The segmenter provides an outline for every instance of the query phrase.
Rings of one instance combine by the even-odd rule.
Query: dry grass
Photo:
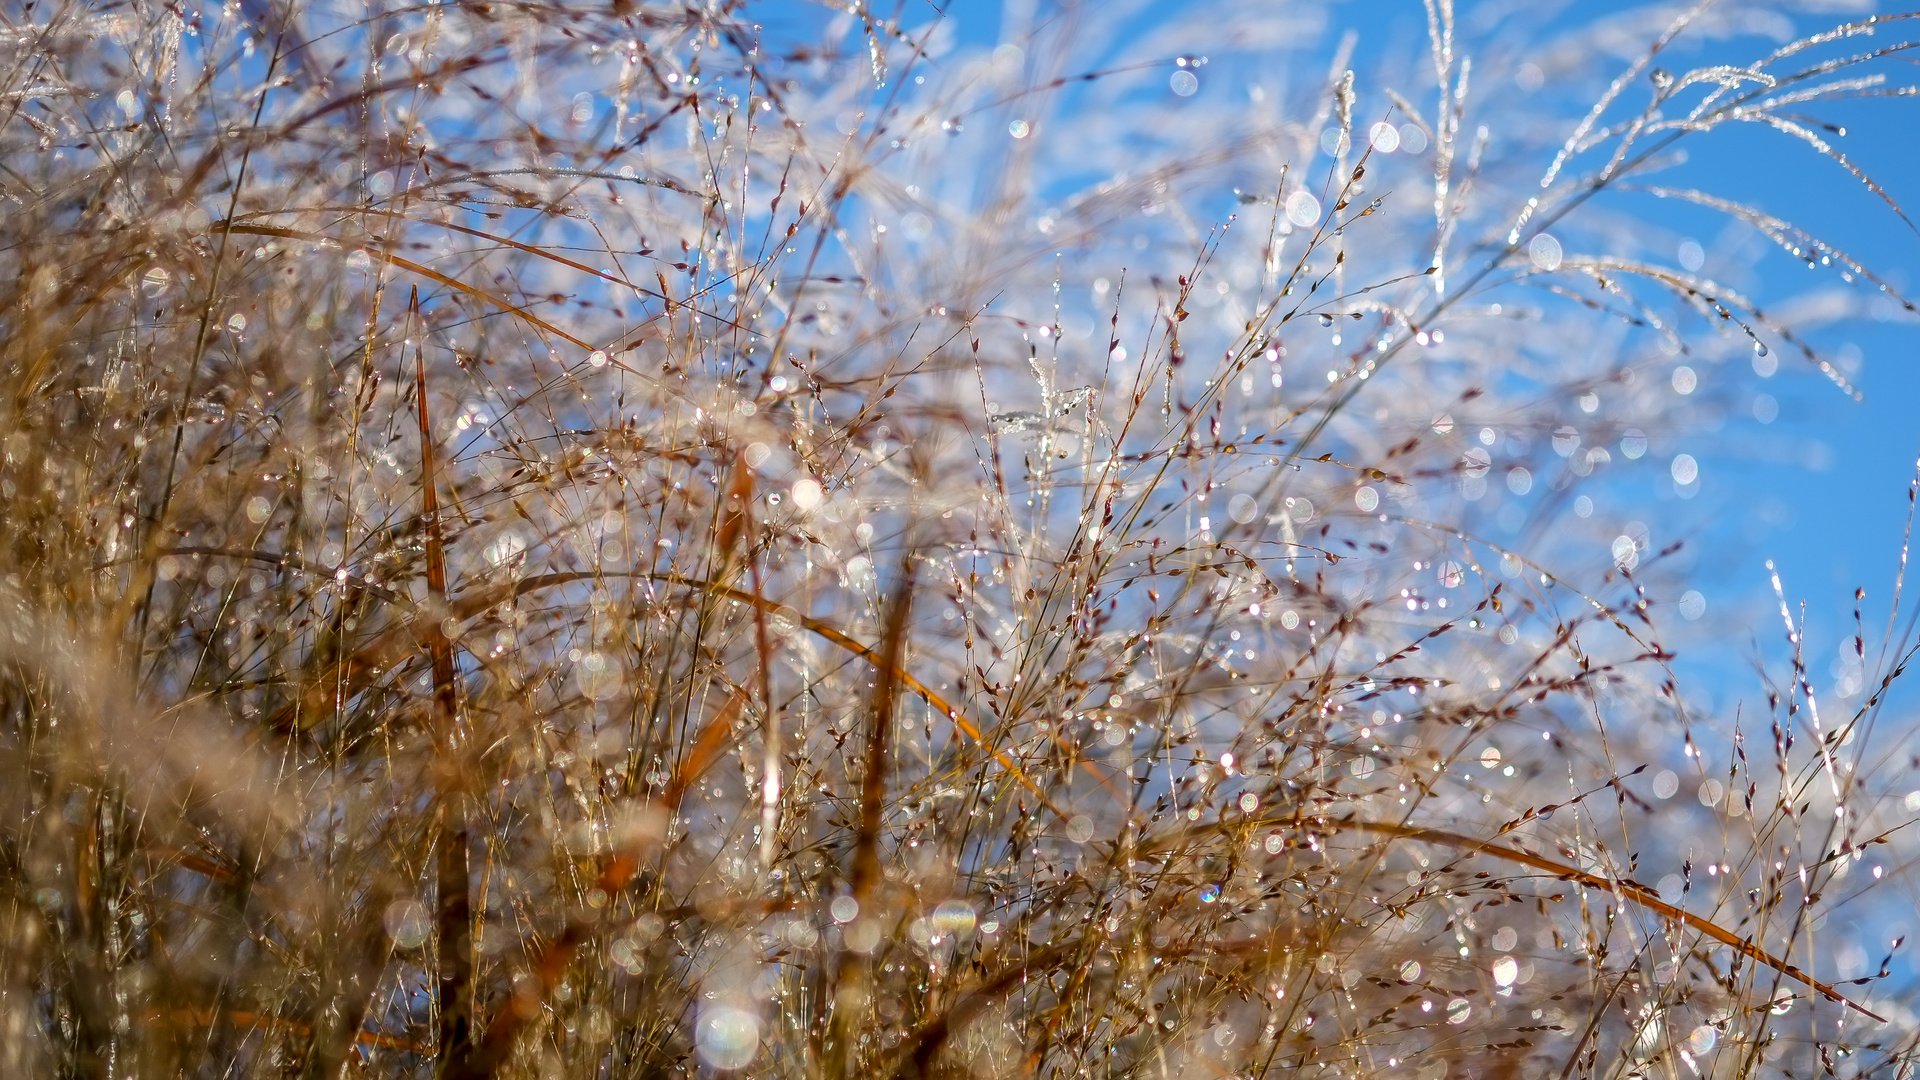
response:
[[[1822,107],[1898,96],[1916,23],[1883,16],[1721,66],[1659,68],[1759,7],[1703,8],[1668,26],[1604,19],[1530,55],[1571,86],[1600,47],[1638,33],[1642,51],[1584,118],[1498,90],[1520,55],[1459,28],[1446,0],[1426,6],[1430,42],[1398,83],[1371,77],[1347,44],[1258,86],[1257,109],[1176,112],[1167,77],[1226,78],[1311,11],[1197,19],[1247,51],[1177,59],[1099,6],[1061,8],[988,55],[935,20],[780,8],[542,2],[355,7],[254,0],[221,8],[57,0],[11,11],[0,34],[0,506],[0,1071],[11,1076],[1341,1076],[1894,1076],[1915,1066],[1915,1015],[1875,920],[1914,887],[1897,731],[1879,710],[1915,639],[1896,625],[1858,650],[1878,679],[1852,698],[1817,698],[1795,613],[1772,693],[1737,716],[1692,710],[1667,648],[1693,564],[1637,488],[1765,357],[1845,378],[1813,348],[1819,327],[1772,317],[1779,286],[1677,266],[1652,235],[1675,213],[1730,220],[1827,272],[1795,293],[1909,304],[1874,271],[1780,217],[1662,178],[1689,144],[1753,124],[1883,196],[1819,125]],[[1728,377],[1673,395],[1679,364]]]

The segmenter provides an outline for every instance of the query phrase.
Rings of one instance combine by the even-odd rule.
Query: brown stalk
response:
[[[736,457],[729,504],[723,511],[716,548],[723,562],[714,579],[724,584],[733,577],[738,559],[746,564],[751,595],[757,661],[757,686],[762,704],[763,716],[761,778],[762,787],[759,854],[763,872],[772,866],[779,815],[779,798],[781,787],[781,743],[779,723],[771,687],[772,650],[766,622],[767,608],[761,564],[756,554],[755,529],[751,511],[753,496],[753,472],[742,458]]]
[[[533,256],[653,298],[669,305],[691,306],[663,293],[533,244],[529,244],[507,236],[450,222],[374,208],[356,206],[336,208],[341,212],[388,217],[457,232]],[[755,331],[716,312],[694,308],[701,317],[738,331],[758,335]],[[235,224],[232,231],[247,232],[248,225]],[[217,223],[210,228],[222,228],[226,223]],[[318,212],[329,208],[312,208]]]
[[[914,591],[912,553],[903,557],[901,577],[888,608],[871,704],[859,808],[859,821],[850,868],[849,894],[856,906],[857,920],[878,920],[874,896],[883,875],[878,848],[885,805],[888,756]],[[832,1014],[826,1048],[834,1075],[851,1076],[856,1064],[854,1044],[871,1000],[871,952],[844,947],[838,961],[831,1004]]]
[[[729,599],[791,621],[879,669],[887,660],[878,652],[833,625],[746,590],[664,571],[564,571],[478,587],[451,598],[442,615],[456,622],[471,618],[496,606],[542,590],[586,580],[625,577],[674,584]],[[420,640],[416,622],[390,629],[342,660],[340,682],[311,688],[301,701],[277,713],[271,725],[282,732],[294,731],[302,714],[329,715],[339,686],[387,668],[412,655]],[[1063,820],[1068,816],[1007,752],[991,745],[982,729],[951,701],[905,669],[892,674],[905,687],[939,711],[970,740],[982,747],[1045,807]],[[319,722],[308,716],[307,724]]]
[[[1537,869],[1588,888],[1612,893],[1640,906],[1678,927],[1693,927],[1711,939],[1818,992],[1822,996],[1883,1024],[1888,1020],[1851,1000],[1837,989],[1719,925],[1661,899],[1653,890],[1630,880],[1608,878],[1523,849],[1444,830],[1360,819],[1327,822],[1328,831],[1348,830],[1396,839],[1424,842],[1485,855]],[[1250,820],[1238,823],[1212,823],[1185,830],[1147,849],[1166,853],[1181,841],[1202,832],[1217,832],[1232,828],[1300,828],[1302,823],[1292,818]]]
[[[298,240],[319,244],[348,246],[362,251],[370,257],[478,299],[519,318],[534,327],[588,351],[594,346],[534,314],[523,307],[495,294],[388,251],[381,243],[370,238],[362,241],[345,241],[321,234],[276,226],[241,223],[226,223],[224,232]]]
[[[1059,971],[1058,965],[1070,960],[1079,945],[1075,941],[1024,951],[1019,958],[958,994],[954,1003],[921,1024],[903,1044],[892,1076],[899,1080],[927,1075],[944,1045],[979,1013],[1038,971]],[[1163,946],[1155,951],[1161,960],[1198,955],[1246,957],[1271,955],[1275,950],[1312,947],[1317,941],[1296,931],[1221,942]],[[1170,905],[1162,901],[1141,923],[1143,927],[1166,915]],[[1029,1054],[1024,1065],[1035,1074],[1041,1064],[1038,1050]]]
[[[443,1080],[481,1080],[492,1075],[509,1056],[526,1026],[535,1018],[583,946],[595,938],[608,921],[602,914],[595,913],[571,917],[562,930],[541,950],[531,966],[531,978],[520,985],[491,1021],[471,1051],[449,1064]],[[615,850],[599,877],[597,886],[608,895],[632,885],[646,859],[656,852],[689,787],[717,762],[732,743],[733,727],[748,701],[748,693],[737,687],[724,705],[704,725],[657,800],[648,800],[658,815],[659,833],[643,827],[634,839]]]
[[[442,1057],[456,1062],[471,1055],[470,1023],[472,975],[469,845],[461,783],[455,782],[443,786],[438,814],[437,873],[438,917],[438,1046]],[[434,742],[446,765],[452,766],[457,743],[457,692],[452,644],[445,630],[447,583],[444,542],[436,490],[436,469],[423,350],[416,348],[417,419],[421,446],[422,522],[429,603],[425,642],[430,656],[434,699],[433,706]],[[417,288],[411,291],[409,317],[417,322],[419,310]]]
[[[188,1006],[162,1011],[150,1011],[143,1016],[144,1021],[151,1024],[161,1023],[187,1027],[208,1028],[222,1024],[238,1028],[255,1028],[269,1030],[303,1038],[311,1038],[314,1033],[313,1027],[307,1023],[266,1013],[240,1009],[218,1009]],[[431,1045],[403,1037],[362,1030],[356,1033],[353,1041],[358,1045],[428,1055],[434,1050]]]

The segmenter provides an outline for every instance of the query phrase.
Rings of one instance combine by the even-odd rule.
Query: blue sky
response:
[[[1693,550],[1696,583],[1716,615],[1738,612],[1754,635],[1715,656],[1694,648],[1683,668],[1699,691],[1751,696],[1747,670],[1758,655],[1778,659],[1785,642],[1764,564],[1777,563],[1789,601],[1806,601],[1814,672],[1819,677],[1851,632],[1853,591],[1866,588],[1868,624],[1881,626],[1897,568],[1920,432],[1912,404],[1920,401],[1920,322],[1870,306],[1810,333],[1807,340],[1846,369],[1864,397],[1856,403],[1777,342],[1768,378],[1735,362],[1701,370],[1703,378],[1738,381],[1722,388],[1735,404],[1717,428],[1690,433],[1685,446],[1700,462],[1702,481],[1688,499],[1675,499],[1669,486],[1647,508],[1667,537],[1682,536]],[[1253,34],[1271,42],[1250,44],[1244,20],[1230,35],[1199,4],[1108,5],[1095,12],[1105,45],[1069,68],[1161,62],[1173,78],[1179,57],[1211,56],[1185,109],[1242,109],[1234,64],[1262,63],[1317,80],[1342,33],[1353,30],[1359,84],[1388,82],[1418,93],[1432,83],[1423,63],[1427,22],[1419,2],[1278,5]],[[1754,128],[1694,140],[1686,162],[1659,176],[1665,184],[1689,182],[1788,219],[1853,255],[1905,292],[1920,288],[1920,236],[1841,167],[1776,132]],[[1585,102],[1666,24],[1666,15],[1640,6],[1481,3],[1460,5],[1461,46],[1477,59],[1474,102],[1518,93],[1538,96],[1543,114],[1570,129]],[[1807,270],[1740,227],[1687,208],[1647,203],[1646,222],[1672,231],[1679,246],[1698,245],[1706,275],[1725,277],[1765,305],[1803,284]],[[1845,128],[1832,141],[1902,204],[1920,206],[1920,155],[1909,135],[1912,101],[1862,100],[1818,107],[1809,118]],[[1872,11],[1861,3],[1808,4],[1789,16],[1769,5],[1729,0],[1717,9],[1738,25],[1727,31],[1683,34],[1661,63],[1677,71],[1704,64],[1748,62],[1785,41]],[[1058,5],[957,2],[945,5],[946,32],[960,46],[991,47],[1057,20]],[[772,38],[817,39],[821,27],[840,17],[850,50],[865,40],[859,21],[811,4],[779,2],[757,9]],[[1551,70],[1578,68],[1595,85],[1555,86],[1524,70],[1536,57]],[[938,17],[930,4],[875,5],[915,29]],[[1563,52],[1591,41],[1594,55],[1569,65]],[[1199,213],[1229,209],[1231,191]],[[1877,41],[1866,37],[1839,51],[1871,49]],[[1537,176],[1546,161],[1515,163]],[[1157,72],[1140,85],[1164,87]]]

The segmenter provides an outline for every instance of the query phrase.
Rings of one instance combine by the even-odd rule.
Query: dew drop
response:
[[[1545,272],[1551,272],[1559,269],[1563,261],[1564,255],[1560,242],[1550,234],[1542,233],[1532,238],[1528,246],[1528,255],[1535,268]]]
[[[760,1036],[760,1021],[754,1013],[736,1006],[723,1004],[702,1009],[697,1029],[696,1041],[701,1061],[711,1068],[719,1070],[735,1070],[743,1068],[751,1062],[757,1050]]]
[[[1692,455],[1683,453],[1675,456],[1671,463],[1670,470],[1673,481],[1678,485],[1685,486],[1695,483],[1699,477],[1699,467],[1697,461]]]
[[[1703,594],[1697,590],[1688,590],[1681,597],[1677,605],[1679,612],[1683,618],[1689,621],[1696,621],[1706,613],[1707,601]]]
[[[400,900],[389,904],[385,910],[383,920],[386,931],[396,948],[402,950],[416,949],[424,945],[431,934],[432,924],[424,904],[414,900]]]
[[[1305,228],[1313,225],[1320,219],[1322,208],[1319,199],[1310,192],[1303,190],[1297,190],[1286,199],[1285,210],[1287,218],[1295,227]]]
[[[962,899],[949,899],[936,906],[931,917],[933,928],[942,937],[958,936],[972,932],[976,924],[976,914],[973,905]]]

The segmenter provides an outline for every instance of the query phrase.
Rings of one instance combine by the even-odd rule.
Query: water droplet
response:
[[[1675,483],[1682,486],[1689,485],[1697,481],[1699,477],[1699,468],[1697,460],[1691,455],[1683,453],[1675,456],[1670,465],[1670,472]]]
[[[719,1070],[736,1070],[746,1067],[754,1058],[760,1040],[760,1021],[754,1013],[732,1004],[719,1004],[702,1008],[697,1028],[696,1043],[702,1062],[711,1068]]]
[[[1707,607],[1707,601],[1703,594],[1697,590],[1689,590],[1683,594],[1678,603],[1678,609],[1682,617],[1690,621],[1696,621],[1704,615]]]
[[[1564,254],[1560,242],[1550,234],[1540,233],[1533,237],[1528,246],[1528,255],[1534,266],[1545,273],[1557,270],[1563,262]]]
[[[1672,798],[1678,792],[1679,782],[1677,774],[1671,769],[1663,769],[1656,775],[1652,784],[1653,794],[1658,798],[1663,800]],[[1664,895],[1667,891],[1664,887],[1662,891]]]
[[[431,933],[432,925],[425,905],[415,900],[399,900],[388,905],[383,916],[383,924],[395,947],[401,950],[416,949],[424,945]]]
[[[1297,190],[1286,199],[1285,210],[1287,219],[1295,226],[1305,228],[1314,225],[1320,218],[1322,209],[1319,199],[1310,192],[1303,190]]]
[[[1639,548],[1632,537],[1620,534],[1614,538],[1610,546],[1610,553],[1616,566],[1623,570],[1630,571],[1636,567],[1639,555]]]
[[[976,915],[974,907],[964,899],[949,899],[938,904],[931,915],[933,930],[943,937],[957,936],[973,932],[976,924]]]
[[[582,653],[576,665],[575,680],[582,695],[590,700],[598,701],[611,696],[617,691],[621,680],[618,665],[606,654],[595,651]]]

